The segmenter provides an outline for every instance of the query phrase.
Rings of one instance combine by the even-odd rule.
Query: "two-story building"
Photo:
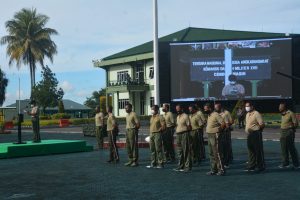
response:
[[[111,95],[113,99],[114,114],[117,116],[125,116],[125,105],[130,102],[133,106],[138,115],[150,115],[151,107],[154,101],[154,88],[153,49],[153,42],[151,41],[98,60],[93,61],[94,67],[98,67],[104,69],[106,72],[106,89],[107,95]],[[214,29],[194,28],[190,27],[163,37],[159,38],[159,61],[160,99],[160,103],[170,102],[170,85],[170,43],[183,42],[197,42],[231,40],[253,39],[264,38],[285,37],[285,34],[279,33],[251,32],[243,31],[221,30]]]

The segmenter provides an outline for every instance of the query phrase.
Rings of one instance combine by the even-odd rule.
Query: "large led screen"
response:
[[[291,38],[283,38],[279,39],[247,40],[189,43],[170,43],[171,55],[171,97],[172,101],[193,101],[211,99],[219,100],[234,99],[276,99],[291,98],[292,94],[292,81],[284,76],[280,75],[280,73],[291,75],[292,55],[292,51]]]

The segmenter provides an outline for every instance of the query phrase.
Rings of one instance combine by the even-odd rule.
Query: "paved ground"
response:
[[[264,143],[267,166],[266,172],[261,174],[242,172],[247,158],[246,141],[233,139],[234,160],[233,164],[224,177],[211,177],[204,175],[210,169],[208,160],[202,163],[200,167],[194,167],[191,173],[185,174],[172,171],[176,164],[168,165],[162,170],[144,168],[149,162],[149,149],[140,149],[140,166],[136,168],[130,168],[123,165],[126,160],[126,153],[124,149],[120,150],[121,164],[109,164],[105,162],[108,157],[107,150],[79,153],[0,160],[0,199],[99,199],[221,199],[296,199],[300,199],[300,171],[289,169],[281,170],[276,167],[280,164],[280,151],[279,142],[273,141],[265,141]],[[84,137],[78,127],[60,129],[42,129],[42,139],[82,139],[95,146],[95,137]],[[267,129],[264,134],[265,138],[278,139],[277,129]],[[17,135],[15,133],[8,135],[0,135],[0,142],[8,142],[16,140]],[[23,138],[26,140],[31,138],[31,132],[24,130]],[[244,136],[243,132],[235,131],[233,135],[238,138]],[[143,129],[140,134],[146,134],[147,130]],[[296,146],[300,151],[300,142]]]
[[[82,133],[82,128],[78,126],[74,127],[58,128],[45,128],[40,131],[43,133],[68,133],[72,135],[74,134],[78,136]],[[280,133],[280,129],[278,128],[265,128],[264,133],[264,139],[266,140],[270,140],[279,141]],[[239,139],[246,139],[246,134],[243,129],[237,129],[239,128],[232,130],[232,138]],[[145,124],[140,128],[139,132],[140,138],[138,139],[142,140],[147,136],[149,135],[149,129],[147,124]],[[125,127],[122,123],[120,126],[120,137],[119,139],[123,139],[125,132],[124,133]],[[300,142],[300,128],[297,135],[296,133],[296,136],[295,141]],[[25,128],[27,129],[23,129],[23,132],[27,133],[31,133],[31,129],[29,128]],[[14,133],[16,133],[16,130],[13,130]],[[49,137],[48,134],[47,137]]]

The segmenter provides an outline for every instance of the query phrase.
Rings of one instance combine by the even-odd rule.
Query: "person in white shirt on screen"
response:
[[[227,86],[226,84],[222,90],[222,96],[227,97],[243,97],[245,94],[245,90],[244,86],[236,82],[237,79],[235,75],[231,74],[228,78],[228,79],[230,82]]]

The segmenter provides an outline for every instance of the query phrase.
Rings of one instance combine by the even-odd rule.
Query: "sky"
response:
[[[73,100],[81,104],[95,91],[105,87],[105,70],[93,67],[92,60],[99,59],[152,40],[153,27],[152,22],[152,0],[50,0],[0,0],[1,4],[0,11],[0,37],[6,35],[5,22],[13,18],[14,14],[24,8],[36,8],[38,13],[46,14],[50,19],[46,26],[57,30],[59,35],[51,37],[57,46],[58,54],[54,56],[54,63],[46,59],[45,63],[52,69],[65,93],[64,98]],[[158,32],[160,37],[190,27],[223,29],[230,30],[257,31],[284,33],[300,33],[300,0],[254,0],[250,1],[232,0],[212,0],[208,1],[196,0],[158,0]],[[30,97],[30,78],[28,66],[21,66],[19,71],[15,65],[8,66],[8,58],[6,54],[6,45],[1,45],[0,50],[0,65],[9,80],[4,106],[14,103],[19,97],[19,79],[21,99]],[[36,74],[36,81],[40,80],[41,74],[39,65]]]

